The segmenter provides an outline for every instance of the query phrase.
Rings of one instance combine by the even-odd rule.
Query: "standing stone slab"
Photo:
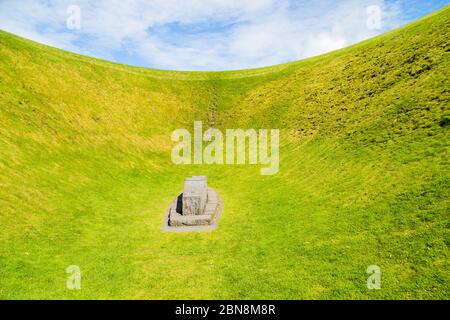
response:
[[[195,176],[190,178],[186,178],[184,184],[184,189],[182,199],[182,215],[202,215],[204,211],[208,198],[207,184],[206,177],[202,176]]]

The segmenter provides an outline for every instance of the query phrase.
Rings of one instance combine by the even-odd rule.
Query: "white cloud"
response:
[[[46,1],[31,0],[15,1],[3,0],[0,4],[0,28],[33,40],[68,50],[103,58],[121,61],[165,69],[194,70],[217,70],[256,67],[291,61],[337,49],[373,36],[401,24],[399,7],[384,0],[309,1],[279,0],[154,0],[106,0],[90,1],[86,0]],[[365,25],[368,18],[366,9],[371,4],[383,8],[383,30],[371,30]],[[81,30],[74,31],[66,29],[67,7],[73,4],[80,6],[82,15]]]

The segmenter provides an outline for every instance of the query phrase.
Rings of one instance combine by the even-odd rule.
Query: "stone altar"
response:
[[[223,202],[219,195],[212,189],[207,187],[207,180],[205,176],[194,176],[185,179],[183,193],[178,196],[171,204],[168,210],[165,221],[163,231],[194,231],[211,230],[217,227],[218,221],[222,211]]]

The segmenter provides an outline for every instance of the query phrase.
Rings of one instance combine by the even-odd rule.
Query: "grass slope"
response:
[[[65,52],[0,32],[0,299],[44,298],[233,299],[300,299],[305,298],[348,299],[434,299],[450,297],[449,250],[449,91],[450,11],[448,7],[413,24],[349,48],[315,58],[273,67],[242,71],[210,73],[158,71],[119,65]],[[217,104],[216,124],[220,128],[281,128],[281,168],[276,176],[261,176],[256,166],[175,166],[170,162],[171,132],[177,128],[191,128],[194,120],[208,121],[210,106]],[[212,233],[171,234],[160,232],[164,211],[181,186],[184,176],[204,174],[226,202],[219,229]],[[82,273],[82,289],[71,291],[65,286],[67,265],[80,265]],[[382,290],[368,290],[366,268],[374,263],[382,268]]]

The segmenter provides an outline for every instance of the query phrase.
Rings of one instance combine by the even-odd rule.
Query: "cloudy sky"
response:
[[[78,53],[127,64],[161,69],[184,70],[218,70],[241,69],[271,65],[301,59],[344,47],[400,26],[449,4],[449,0],[255,0],[69,0],[0,0],[0,29],[46,44]]]

